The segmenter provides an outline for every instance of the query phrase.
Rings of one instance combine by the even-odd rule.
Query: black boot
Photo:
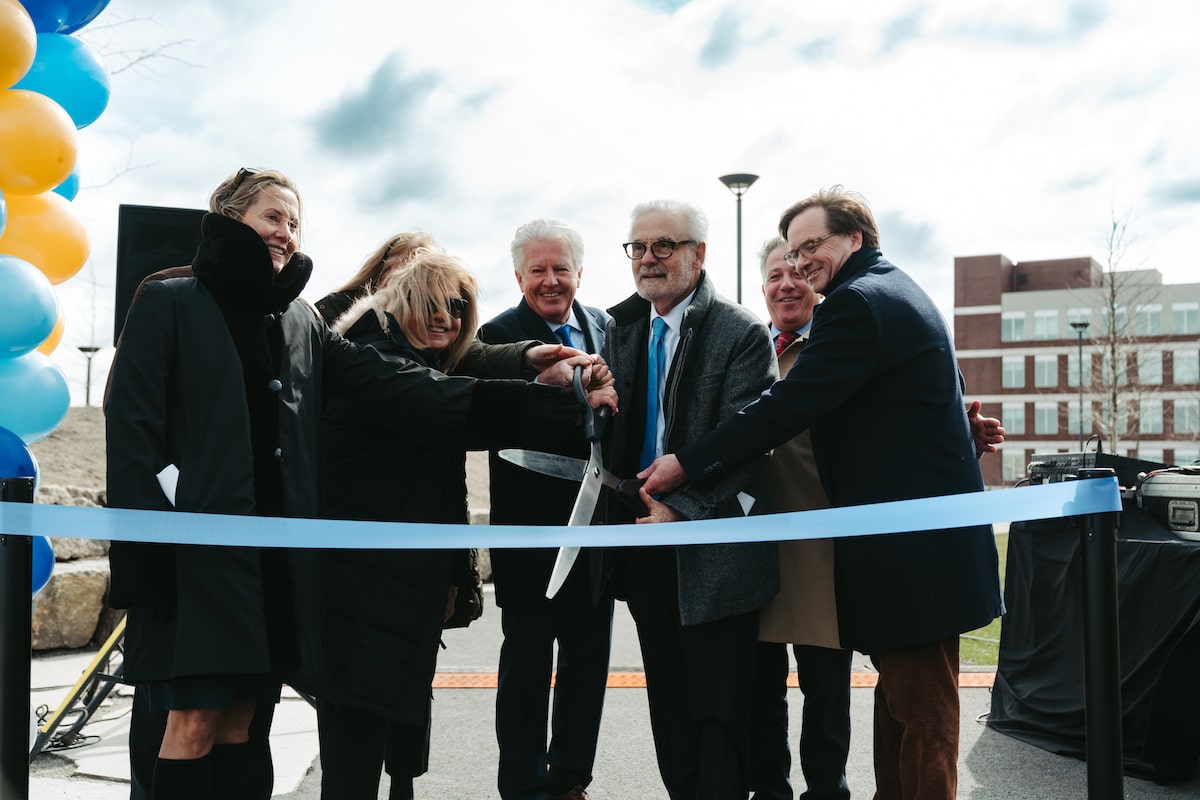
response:
[[[181,760],[158,758],[155,765],[151,794],[152,800],[211,800],[213,784],[212,758],[209,754],[197,759]]]

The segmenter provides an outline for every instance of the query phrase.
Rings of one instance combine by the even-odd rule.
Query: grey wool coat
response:
[[[669,454],[691,442],[737,413],[777,379],[777,369],[769,330],[746,309],[717,295],[706,273],[702,272],[693,300],[683,316],[679,343],[666,381],[664,448]],[[681,622],[686,625],[700,624],[752,611],[764,605],[779,589],[778,549],[774,543],[690,545],[676,547]],[[636,474],[646,416],[645,402],[650,303],[635,294],[612,308],[602,355],[613,372],[622,412],[613,417],[603,443],[606,467],[622,478]],[[764,505],[769,502],[765,455],[712,480],[690,483],[660,499],[687,520],[740,517],[744,515],[736,495],[743,491]],[[599,598],[611,576],[616,553],[608,549],[591,560],[593,595]],[[597,512],[598,523],[632,523],[635,514],[606,493]]]

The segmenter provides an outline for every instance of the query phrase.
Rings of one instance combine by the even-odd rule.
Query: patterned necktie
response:
[[[574,347],[570,334],[570,327],[568,324],[564,324],[555,331],[557,337],[566,347]]]
[[[775,349],[776,356],[779,357],[786,348],[794,341],[798,338],[798,334],[792,331],[782,331],[776,336]]]
[[[665,360],[664,338],[667,327],[664,318],[656,317],[653,321],[653,327],[649,347],[647,378],[646,421],[639,469],[645,469],[657,457],[657,438],[659,414],[659,389],[660,377]]]

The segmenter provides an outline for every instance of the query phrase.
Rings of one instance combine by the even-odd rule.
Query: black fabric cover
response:
[[[1200,754],[1200,576],[1200,542],[1184,541],[1129,501],[1120,515],[1117,548],[1124,762],[1125,772],[1164,783],[1183,779],[1195,772]],[[1086,756],[1085,730],[1082,598],[1083,594],[1079,531],[1064,520],[1012,523],[1009,536],[1005,602],[1009,613],[1004,617],[989,727],[1052,752],[1082,759]]]

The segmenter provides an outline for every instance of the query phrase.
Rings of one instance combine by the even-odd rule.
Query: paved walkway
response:
[[[448,686],[456,683],[464,688],[439,688],[435,694],[430,773],[417,780],[417,797],[486,800],[495,797],[494,677],[500,642],[500,616],[490,598],[483,618],[468,629],[448,632],[439,681]],[[959,798],[975,800],[1020,800],[1087,797],[1086,764],[1054,755],[992,731],[983,724],[991,704],[987,686],[961,689],[962,713]],[[611,663],[614,675],[623,677],[608,691],[594,781],[588,792],[594,800],[667,800],[655,764],[644,691],[640,686],[641,662],[633,626],[623,604],[618,604]],[[31,766],[31,799],[124,800],[128,797],[127,737],[130,694],[124,689],[103,706],[85,729],[86,743],[75,749],[43,754]],[[276,771],[275,798],[314,800],[319,797],[319,771],[315,715],[305,701],[286,691],[271,732]],[[852,691],[853,739],[848,775],[854,797],[870,798],[874,790],[870,746],[873,693],[866,687]],[[91,652],[36,657],[33,663],[34,704],[56,705],[91,659]],[[1126,776],[1124,796],[1130,800],[1162,800],[1200,797],[1200,776],[1185,784],[1166,787]],[[793,753],[798,739],[801,696],[795,688],[789,692]],[[856,684],[871,684],[870,664],[860,657],[856,663]],[[966,673],[964,682],[987,685],[991,673]],[[385,776],[379,797],[387,797]],[[793,779],[802,784],[797,767]]]

